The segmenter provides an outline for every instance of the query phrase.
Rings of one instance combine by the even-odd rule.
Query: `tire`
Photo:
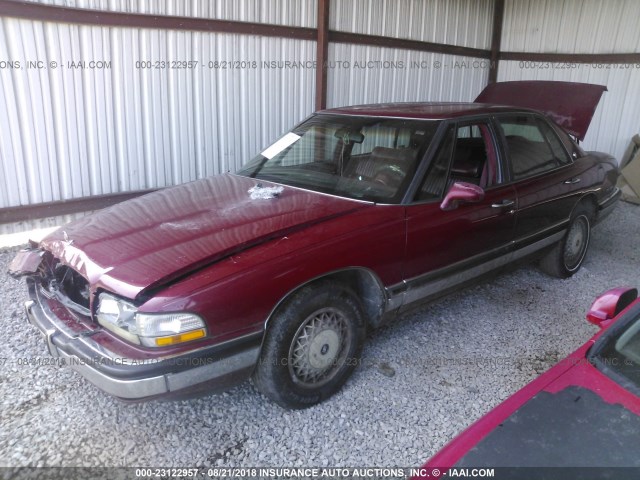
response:
[[[540,262],[540,268],[546,273],[552,276],[560,278],[568,278],[577,272],[583,264],[589,246],[591,227],[594,216],[594,209],[589,205],[582,203],[576,206],[572,215],[568,230],[563,239],[556,244],[553,248]]]
[[[350,290],[337,284],[323,281],[303,288],[281,307],[271,320],[263,344],[261,356],[253,376],[254,384],[259,391],[282,407],[293,409],[307,408],[326,399],[339,390],[349,377],[359,362],[365,335],[365,322],[360,303]]]

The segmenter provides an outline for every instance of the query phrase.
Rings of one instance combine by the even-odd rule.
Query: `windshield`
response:
[[[243,168],[238,174],[351,198],[384,203],[399,203],[413,176],[419,163],[438,126],[439,122],[399,119],[320,114],[311,117],[263,151]]]
[[[629,311],[627,321],[623,318],[616,322],[595,345],[589,357],[599,369],[626,388],[640,395],[640,303],[636,303],[636,307]]]

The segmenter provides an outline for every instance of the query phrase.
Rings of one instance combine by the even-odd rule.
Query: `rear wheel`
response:
[[[349,377],[359,361],[365,334],[365,323],[360,304],[355,295],[345,287],[325,281],[305,287],[294,295],[273,317],[267,331],[260,359],[253,377],[254,383],[259,390],[273,401],[286,408],[306,408],[322,401],[335,393]]]
[[[573,214],[566,234],[562,240],[556,244],[550,252],[541,260],[540,265],[541,269],[550,275],[561,278],[567,278],[571,276],[579,270],[583,263],[589,246],[591,226],[594,215],[594,211],[591,206],[584,204],[579,204],[575,209]]]

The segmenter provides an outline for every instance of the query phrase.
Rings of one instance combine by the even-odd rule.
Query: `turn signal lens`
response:
[[[204,337],[206,333],[204,329],[199,329],[193,331],[187,332],[182,334],[164,337],[160,337],[155,339],[156,346],[164,346],[173,345],[186,342]]]

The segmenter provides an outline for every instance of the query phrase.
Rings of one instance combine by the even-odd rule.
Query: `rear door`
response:
[[[541,116],[527,113],[496,115],[496,129],[500,132],[508,165],[508,176],[517,193],[517,221],[515,229],[516,248],[533,242],[542,241],[552,235],[559,236],[561,231],[565,228],[577,199],[582,180],[580,170],[548,122]]]

